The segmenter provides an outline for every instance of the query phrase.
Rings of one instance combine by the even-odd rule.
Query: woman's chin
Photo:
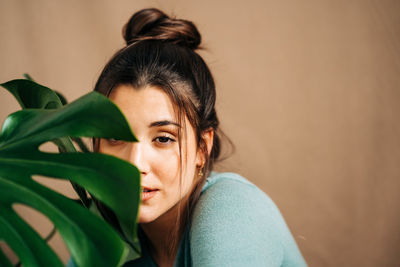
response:
[[[142,211],[139,211],[138,219],[138,223],[143,224],[150,223],[156,220],[159,216],[150,211],[140,210]]]
[[[138,221],[138,223],[142,224],[151,223],[153,220],[154,222],[154,218],[150,216],[139,216]]]

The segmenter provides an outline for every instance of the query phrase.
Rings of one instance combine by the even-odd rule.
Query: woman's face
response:
[[[174,106],[166,93],[156,87],[148,87],[138,90],[128,85],[120,85],[111,92],[110,99],[119,107],[126,117],[139,142],[127,142],[110,139],[100,139],[99,152],[113,155],[126,160],[135,165],[141,173],[142,199],[139,211],[139,223],[148,223],[153,221],[173,207],[186,196],[191,189],[198,166],[202,165],[201,156],[196,144],[196,140],[193,128],[185,116],[185,123],[186,127],[179,125],[174,112]],[[180,163],[178,133],[179,126],[181,128],[182,138],[182,179],[180,179]]]

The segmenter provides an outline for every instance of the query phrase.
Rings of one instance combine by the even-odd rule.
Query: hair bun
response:
[[[128,45],[136,41],[149,39],[162,40],[194,49],[198,48],[201,41],[201,36],[196,27],[192,22],[186,20],[171,18],[161,11],[154,8],[144,9],[137,12],[131,17],[123,29],[123,36],[127,44]]]

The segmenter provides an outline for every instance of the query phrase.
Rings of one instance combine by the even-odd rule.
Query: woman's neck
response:
[[[175,205],[175,206],[154,221],[149,223],[141,224],[143,230],[150,242],[150,254],[158,266],[173,266],[177,251],[177,248],[173,248],[171,252],[171,242],[177,242],[180,240],[181,234],[176,227],[179,227],[179,223],[181,223],[177,220],[179,213],[179,205]]]

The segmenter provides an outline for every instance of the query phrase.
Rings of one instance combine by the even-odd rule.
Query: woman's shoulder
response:
[[[276,205],[268,195],[244,177],[236,173],[227,172],[219,173],[213,171],[204,184],[201,195],[195,209],[194,213],[193,222],[200,221],[210,221],[219,217],[227,218],[231,216],[238,216],[235,221],[247,221],[251,218],[258,219],[253,221],[253,223],[261,222],[260,220],[268,219],[270,223],[281,223],[281,215]],[[247,213],[250,217],[244,217]]]
[[[285,262],[296,263],[291,266],[305,266],[304,262],[280,212],[269,196],[241,175],[233,173],[219,173],[213,172],[207,180],[193,214],[190,232],[190,244],[192,260],[196,266],[220,266],[228,264],[232,266],[286,266]]]
[[[235,207],[234,210],[240,210],[240,208],[244,208],[252,210],[262,207],[265,214],[267,212],[269,216],[276,215],[280,218],[280,213],[275,204],[269,196],[255,185],[239,174],[230,172],[212,172],[210,176],[207,179],[203,187],[199,202],[196,209],[202,211],[213,211],[222,212],[232,210],[232,207]]]
[[[223,183],[240,185],[244,185],[253,187],[257,187],[255,185],[239,174],[231,172],[216,172],[214,170],[206,180],[205,184],[203,187],[203,192],[205,191],[214,185],[218,183]]]

